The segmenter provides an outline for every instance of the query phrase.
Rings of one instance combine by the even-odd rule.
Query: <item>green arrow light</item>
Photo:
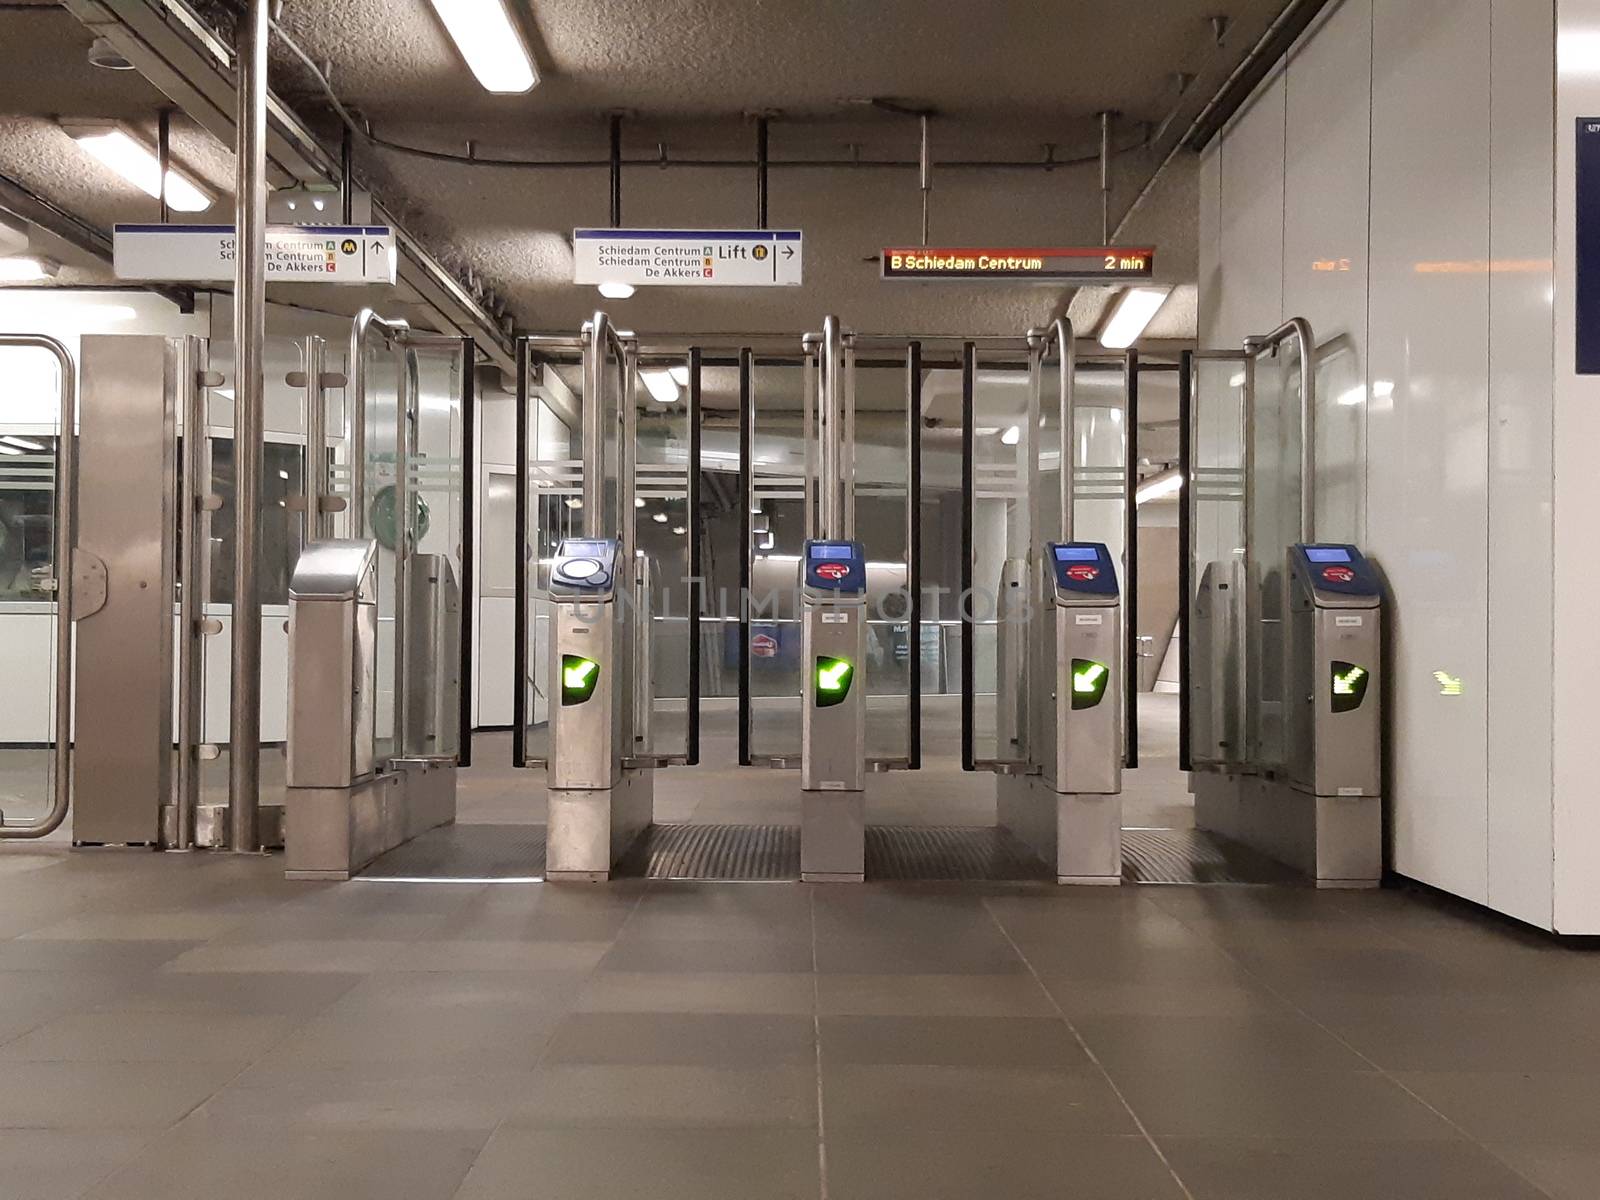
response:
[[[1091,660],[1074,659],[1072,666],[1072,709],[1079,710],[1094,708],[1103,701],[1111,675],[1109,667],[1105,664]]]
[[[1370,683],[1371,675],[1368,669],[1356,664],[1334,661],[1331,668],[1332,712],[1345,714],[1361,707]]]
[[[848,660],[826,657],[817,657],[815,670],[816,702],[818,707],[829,707],[841,703],[848,695],[853,679],[853,666]]]
[[[594,692],[600,676],[599,664],[592,660],[577,655],[565,654],[562,658],[561,683],[562,706],[581,704],[590,699]]]

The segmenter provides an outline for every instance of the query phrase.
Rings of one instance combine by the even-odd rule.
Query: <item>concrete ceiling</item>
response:
[[[604,160],[607,112],[625,109],[625,157],[746,161],[754,155],[750,111],[773,111],[773,159],[915,162],[917,121],[860,104],[872,96],[932,111],[933,160],[1038,160],[1051,151],[1058,162],[1094,154],[1099,109],[1119,111],[1112,211],[1120,216],[1157,168],[1171,144],[1281,9],[1285,0],[1063,0],[1044,5],[1013,0],[881,0],[852,6],[818,0],[517,0],[544,81],[527,96],[495,97],[480,90],[423,0],[288,0],[281,22],[381,138],[431,149],[509,158]],[[919,237],[920,203],[914,167],[775,167],[770,188],[770,223],[806,230],[806,285],[781,291],[643,290],[631,300],[606,304],[621,323],[646,333],[794,332],[815,327],[830,310],[861,330],[1013,334],[1063,312],[1073,296],[1063,287],[882,283],[872,255]],[[524,329],[571,329],[601,303],[595,292],[570,284],[570,229],[609,223],[607,170],[503,168],[432,161],[357,142],[358,172],[441,260],[492,285]],[[89,34],[69,14],[42,3],[37,11],[0,10],[0,37],[8,69],[0,79],[0,171],[96,226],[154,218],[155,203],[90,160],[54,125],[55,116],[118,117],[152,130],[162,95],[137,75],[88,66]],[[1098,169],[1091,163],[1047,171],[935,167],[931,237],[942,244],[1099,242]],[[754,175],[748,168],[630,166],[623,171],[623,218],[628,225],[743,226],[754,220]],[[1123,244],[1157,244],[1159,277],[1183,285],[1195,281],[1195,160],[1183,153],[1122,233]],[[232,171],[231,152],[180,117],[172,141],[176,158],[220,196],[209,219],[226,218]],[[275,49],[272,87],[335,142],[338,128],[311,74],[280,46]],[[1179,293],[1150,332],[1156,337],[1193,337],[1193,293]],[[1221,9],[1233,22],[1221,47],[1213,39],[1210,17]],[[1099,316],[1093,297],[1075,302],[1074,316]],[[356,298],[342,294],[327,304],[346,309]],[[1178,73],[1196,77],[1180,97]],[[1142,145],[1165,122],[1162,140]]]

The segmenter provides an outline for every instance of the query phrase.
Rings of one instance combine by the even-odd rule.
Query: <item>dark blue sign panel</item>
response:
[[[1577,124],[1576,187],[1576,370],[1579,375],[1600,375],[1600,118],[1582,118]]]

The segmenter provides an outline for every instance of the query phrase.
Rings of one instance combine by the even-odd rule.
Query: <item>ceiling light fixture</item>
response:
[[[1163,287],[1140,287],[1127,290],[1119,300],[1106,321],[1099,339],[1103,347],[1114,350],[1124,350],[1133,346],[1143,335],[1171,294],[1171,289]]]
[[[1021,431],[1019,426],[1013,425],[1005,430],[1001,435],[1001,440],[1004,445],[1011,446],[1015,446],[1020,443]]]
[[[674,526],[672,531],[675,535],[682,536],[687,533],[687,527],[680,525],[678,526]]]
[[[667,513],[663,511],[654,513],[652,519],[657,523],[665,524],[669,521],[669,517]]]
[[[636,509],[641,509],[646,506],[646,502],[644,498],[640,497],[636,497],[634,503]]]
[[[54,261],[33,256],[0,258],[0,282],[11,283],[37,282],[55,276],[60,268]]]
[[[4,454],[10,456],[18,456],[22,455],[26,452],[20,448],[2,443],[0,443],[0,454]]]
[[[431,0],[432,6],[472,72],[487,91],[499,94],[516,94],[529,92],[540,80],[520,31],[508,12],[504,0]]]
[[[619,300],[628,299],[635,293],[634,285],[619,281],[607,281],[598,285],[598,291],[604,298]]]
[[[669,369],[669,374],[675,383],[684,388],[688,387],[690,380],[690,371],[688,365],[679,365]]]
[[[17,448],[23,451],[42,452],[46,449],[44,445],[35,441],[14,435],[2,435],[0,439],[0,445],[5,445]]]
[[[640,370],[640,377],[653,399],[662,404],[670,404],[679,400],[679,388],[668,370]]]
[[[63,123],[63,129],[90,155],[150,196],[159,198],[162,190],[160,164],[156,151],[119,124],[99,123]],[[180,212],[201,212],[211,207],[214,197],[170,165],[165,178],[166,201],[171,208]]]
[[[1177,469],[1169,469],[1152,476],[1141,482],[1136,488],[1136,507],[1178,494],[1183,489],[1184,483],[1182,472]]]

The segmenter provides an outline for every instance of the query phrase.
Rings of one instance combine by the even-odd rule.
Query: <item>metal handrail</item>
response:
[[[349,350],[348,388],[345,406],[345,424],[351,459],[351,505],[350,536],[356,538],[368,536],[365,477],[366,447],[366,368],[364,353],[367,337],[373,327],[377,327],[390,345],[396,344],[411,328],[406,320],[384,318],[368,307],[358,313],[353,322]],[[406,369],[402,364],[396,400],[397,408],[403,410]]]
[[[59,368],[59,433],[56,455],[56,490],[58,499],[54,534],[55,592],[57,602],[55,728],[53,799],[51,809],[41,818],[27,822],[0,823],[0,840],[28,840],[46,837],[63,825],[70,807],[73,694],[73,640],[72,615],[74,554],[76,531],[76,377],[74,359],[61,341],[45,335],[0,335],[0,346],[43,349],[55,357]]]

